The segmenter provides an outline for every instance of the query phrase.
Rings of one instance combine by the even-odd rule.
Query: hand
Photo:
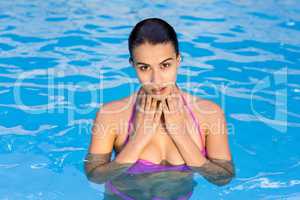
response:
[[[126,144],[120,153],[116,157],[115,161],[118,163],[133,163],[137,161],[144,148],[151,140],[153,136],[154,136],[162,115],[162,104],[155,99],[148,95],[146,93],[142,88],[137,94],[136,109],[136,113],[133,124],[133,130],[132,128],[133,133],[129,133],[130,137],[129,138],[130,141]]]
[[[136,117],[133,124],[133,128],[134,134],[131,134],[131,137],[133,137],[138,140],[142,143],[147,144],[152,138],[157,129],[160,122],[160,119],[162,115],[162,103],[158,100],[154,98],[150,95],[145,92],[143,88],[139,91],[137,99],[137,104]]]
[[[168,95],[164,101],[163,102],[163,114],[165,121],[165,126],[169,134],[180,134],[184,133],[186,120],[185,122],[186,117],[186,113],[184,105],[180,95],[178,91],[174,90],[172,94]]]

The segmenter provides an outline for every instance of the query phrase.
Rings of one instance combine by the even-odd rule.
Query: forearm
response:
[[[111,153],[103,154],[96,154],[88,153],[85,159],[84,165],[85,173],[88,179],[89,180],[93,182],[101,184],[120,175],[130,167],[130,165],[117,163],[114,161],[110,161]]]
[[[207,159],[205,163],[202,166],[198,167],[191,167],[192,170],[201,174],[204,178],[210,182],[219,186],[222,186],[229,183],[235,176],[235,169],[234,164],[232,160],[214,159]]]
[[[144,148],[147,144],[142,139],[137,136],[133,136],[133,138],[130,138],[128,142],[122,150],[116,157],[115,160],[117,163],[124,164],[130,164],[134,163],[138,160],[140,155]]]
[[[230,182],[235,175],[235,171],[234,167],[233,162],[229,160],[217,159],[213,159],[207,158],[202,155],[198,146],[196,145],[188,134],[179,134],[171,136],[186,163],[192,170],[199,173],[207,180],[217,185],[221,186],[226,184]],[[192,155],[199,155],[197,156],[190,156]]]
[[[185,162],[188,166],[195,166],[195,167],[203,165],[206,161],[207,160],[206,157],[202,156],[200,149],[194,142],[187,132],[184,133],[170,134],[171,137]],[[200,155],[198,156],[193,156],[195,155]]]
[[[124,147],[120,153],[116,156],[115,160],[110,162],[111,153],[103,154],[96,154],[88,153],[85,160],[85,171],[87,178],[91,181],[98,183],[102,183],[108,180],[118,176],[128,169],[130,166],[138,160],[140,154],[146,145],[146,143],[137,136],[129,139],[128,143]]]

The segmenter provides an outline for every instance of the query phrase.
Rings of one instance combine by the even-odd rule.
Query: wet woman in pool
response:
[[[162,19],[154,18],[149,18],[139,22],[133,29],[129,38],[130,63],[135,69],[141,86],[137,92],[126,98],[104,104],[97,114],[92,131],[91,141],[85,164],[85,171],[89,180],[100,183],[104,183],[122,174],[141,174],[168,171],[189,171],[198,172],[209,181],[217,185],[227,184],[235,175],[233,162],[229,147],[227,129],[223,111],[217,104],[182,91],[176,83],[177,73],[181,60],[176,33],[172,27]],[[115,159],[111,161],[111,155],[113,148],[116,153]],[[126,129],[121,128],[125,121]]]

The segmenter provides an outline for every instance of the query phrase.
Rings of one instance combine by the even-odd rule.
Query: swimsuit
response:
[[[191,170],[186,164],[176,165],[172,165],[170,166],[157,164],[143,159],[138,159],[133,165],[129,167],[125,173],[130,174],[136,174],[151,173],[165,171],[186,171]],[[194,114],[182,94],[181,93],[181,97],[191,116],[197,128],[203,148],[201,152],[203,156],[207,157],[207,152],[201,136],[201,131],[200,126]],[[135,200],[125,194],[124,194],[115,187],[112,185],[111,181],[106,182],[106,187],[115,194],[116,194],[121,197],[125,200]],[[131,116],[128,122],[128,128],[126,142],[125,140],[124,146],[126,145],[129,139],[129,136],[136,111],[135,106],[136,108],[136,101],[135,101],[131,115]],[[191,196],[192,192],[189,192],[186,196],[177,198],[177,200],[183,200],[187,199]],[[162,198],[155,197],[151,200],[159,200]]]

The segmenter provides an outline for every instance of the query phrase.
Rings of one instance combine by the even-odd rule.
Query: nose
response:
[[[153,71],[152,69],[151,82],[156,85],[161,85],[162,81],[161,72],[158,70],[154,69]]]

